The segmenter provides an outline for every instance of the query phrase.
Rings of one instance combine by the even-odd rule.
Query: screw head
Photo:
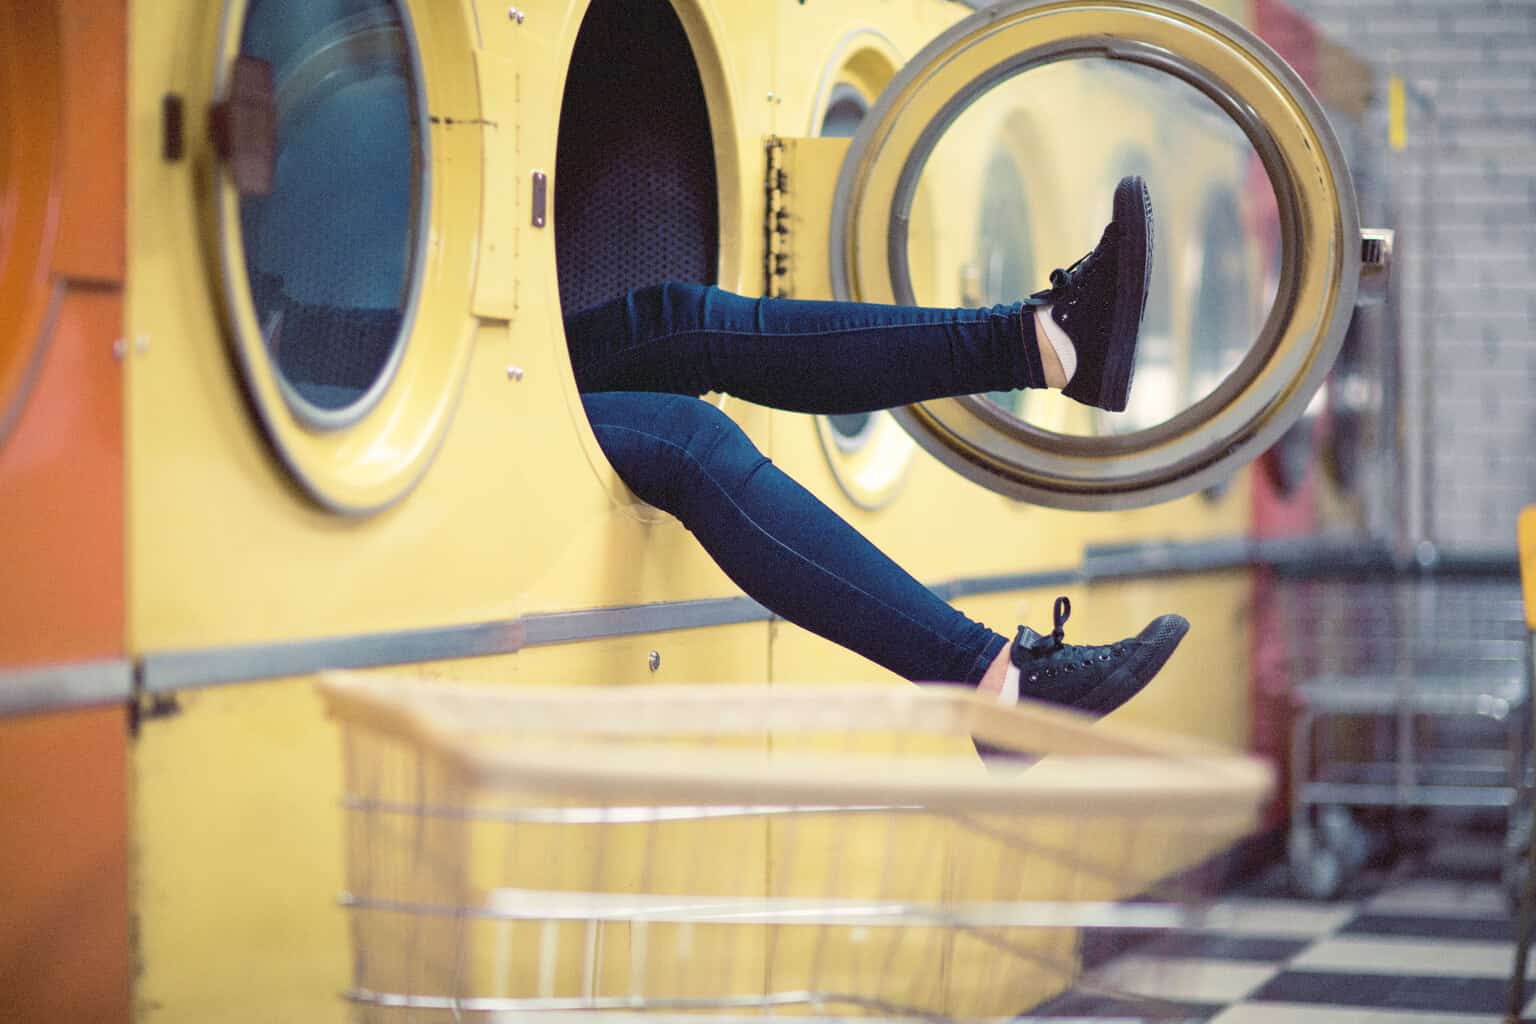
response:
[[[516,7],[511,7],[508,11],[508,15],[510,20],[519,25],[524,23],[525,17],[525,13]]]
[[[508,379],[517,382],[521,382],[524,378],[525,372],[522,368],[515,366],[508,366],[506,371]]]
[[[649,669],[652,673],[657,672],[661,664],[661,656],[658,650],[651,650],[648,656],[648,665]]]

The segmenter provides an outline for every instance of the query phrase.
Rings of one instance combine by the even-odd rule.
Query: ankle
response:
[[[996,698],[1002,693],[1007,677],[1007,671],[1011,666],[1010,653],[1012,644],[1005,644],[986,671],[977,687],[978,691],[986,695]]]
[[[1065,388],[1068,381],[1065,371],[1054,347],[1046,336],[1045,330],[1040,321],[1040,310],[1036,310],[1028,316],[1031,327],[1030,335],[1037,349],[1044,372],[1046,388],[1059,389]],[[1048,315],[1049,306],[1044,308]]]
[[[1046,372],[1047,386],[1054,388],[1065,388],[1073,376],[1077,367],[1077,356],[1075,347],[1070,338],[1052,318],[1052,306],[1043,306],[1035,309],[1034,313],[1036,337],[1041,354],[1041,360]]]

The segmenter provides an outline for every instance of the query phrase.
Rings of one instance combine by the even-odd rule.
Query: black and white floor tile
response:
[[[1342,899],[1321,904],[1292,896],[1284,864],[1274,866],[1218,903],[1223,929],[1157,937],[1089,971],[1079,988],[1034,1011],[1029,1018],[1091,1020],[1173,1020],[1231,1024],[1500,1024],[1505,1020],[1515,948],[1515,919],[1499,877],[1502,854],[1499,835],[1483,832],[1451,838],[1361,876]],[[1536,960],[1527,966],[1527,1002],[1521,1020],[1536,1023]],[[1137,993],[1138,998],[1106,997],[1106,991]]]

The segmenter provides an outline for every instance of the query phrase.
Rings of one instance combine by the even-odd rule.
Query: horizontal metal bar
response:
[[[330,669],[354,669],[510,654],[525,648],[773,620],[773,612],[745,596],[530,614],[517,619],[437,629],[403,631],[220,648],[149,653],[142,658],[143,688],[150,693],[309,674]],[[1057,571],[1048,573],[960,579],[932,586],[935,592],[952,597],[1067,585],[1081,580],[1074,571]]]
[[[1336,537],[1317,535],[1254,541],[1252,555],[1254,563],[1272,568],[1284,576],[1306,579],[1480,579],[1493,578],[1519,580],[1518,556],[1514,550],[1481,552],[1443,552],[1432,548],[1418,551],[1411,557],[1400,555],[1382,543],[1368,537]]]
[[[0,716],[35,713],[111,703],[125,703],[133,698],[133,666],[126,659],[107,659],[94,661],[66,663],[0,670]]]
[[[916,805],[871,805],[815,806],[765,805],[743,806],[627,806],[495,808],[377,800],[350,796],[340,802],[349,811],[456,820],[522,824],[601,825],[651,824],[746,818],[840,814],[930,813],[929,809]]]
[[[405,631],[195,650],[148,653],[142,659],[142,684],[147,692],[163,692],[222,683],[232,683],[308,674],[329,669],[378,667],[424,661],[449,660],[515,652],[525,646],[521,619],[448,628]]]
[[[774,616],[766,607],[747,597],[734,597],[676,602],[660,602],[641,605],[528,615],[519,620],[523,633],[523,646],[541,646],[631,635],[767,621]]]
[[[1510,750],[1502,748],[1454,749],[1449,751],[1415,748],[1412,764],[1420,785],[1438,786],[1483,785],[1505,785],[1511,779]],[[1400,766],[1397,761],[1384,759],[1331,762],[1314,779],[1319,782],[1356,784],[1395,783]]]
[[[1360,806],[1407,807],[1428,806],[1474,808],[1508,808],[1516,799],[1519,791],[1513,787],[1400,786],[1342,783],[1311,783],[1301,787],[1300,802],[1304,804],[1335,804]]]
[[[969,596],[1077,586],[1086,581],[1085,573],[1079,569],[1066,569],[1058,571],[1026,574],[1009,574],[995,576],[966,578],[932,585],[928,588],[945,600],[954,600]]]
[[[214,648],[147,652],[139,660],[142,689],[151,693],[308,674],[329,669],[358,669],[511,654],[522,648],[773,620],[773,613],[749,597],[734,597],[531,614],[519,618],[439,628],[374,633]],[[1238,569],[1259,564],[1344,571],[1353,566],[1398,567],[1381,546],[1356,537],[1313,537],[1256,542],[1237,536],[1189,542],[1156,542],[1089,548],[1081,566],[1034,573],[966,577],[929,584],[944,599]],[[131,667],[124,661],[104,677],[87,666],[50,670],[9,694],[0,693],[0,714],[131,699]],[[1504,566],[1502,559],[1475,560],[1479,571]]]
[[[1076,902],[990,902],[921,903],[778,897],[709,897],[674,895],[496,889],[487,894],[487,903],[475,906],[445,905],[363,897],[343,892],[338,902],[349,909],[396,914],[501,921],[596,921],[726,925],[759,924],[859,927],[902,927],[915,925],[966,928],[1030,927],[1035,928],[1105,928],[1143,930],[1228,928],[1236,923],[1235,910],[1148,903]]]
[[[1294,699],[1309,711],[1320,714],[1383,715],[1403,713],[1407,714],[1479,717],[1501,722],[1526,701],[1522,682],[1517,680],[1436,676],[1382,676],[1316,677],[1297,687]]]
[[[694,998],[624,997],[464,997],[412,995],[353,989],[343,995],[347,1001],[376,1009],[468,1014],[494,1014],[490,1024],[514,1024],[534,1017],[555,1020],[563,1024],[702,1024],[759,1024],[774,1019],[772,1014],[699,1014],[703,1010],[770,1010],[782,1007],[845,1007],[858,1008],[855,1014],[794,1013],[790,1018],[796,1024],[847,1024],[851,1019],[866,1024],[939,1024],[947,1018],[854,994],[827,992],[770,992],[749,995]],[[1063,1024],[1063,1018],[1011,1015],[1003,1017],[966,1017],[969,1024]],[[1096,1024],[1142,1024],[1144,1017],[1095,1017]]]
[[[937,1018],[917,1010],[850,993],[799,991],[770,992],[733,996],[697,997],[584,996],[574,997],[467,997],[412,995],[353,989],[344,993],[348,1002],[386,1009],[422,1010],[482,1014],[549,1014],[565,1024],[610,1022],[630,1019],[648,1024],[698,1024],[702,1019],[714,1024],[760,1024],[765,1018],[760,1014],[738,1017],[683,1015],[683,1011],[722,1009],[765,1009],[801,1006],[850,1006],[887,1015],[858,1014],[856,1020],[894,1024],[936,1024]],[[822,1016],[794,1014],[795,1022],[847,1022],[849,1015]],[[990,1024],[1028,1024],[1033,1018],[1008,1017],[990,1019]],[[680,1011],[674,1016],[657,1016],[656,1010]],[[977,1024],[989,1024],[988,1019],[979,1019]]]
[[[781,1006],[809,1006],[820,1010],[829,1006],[859,1006],[857,1014],[795,1013],[789,1017],[796,1024],[847,1024],[850,1020],[865,1024],[942,1024],[950,1018],[920,1013],[902,1014],[889,1007],[889,1013],[873,1013],[883,1007],[867,999],[830,993],[774,994],[740,997],[741,1002],[703,1001],[681,1004],[676,1000],[637,999],[616,1001],[617,1008],[604,1008],[580,998],[537,1000],[517,1000],[509,998],[433,997],[350,990],[343,995],[348,1001],[384,1011],[403,1011],[402,1020],[410,1020],[410,1012],[422,1010],[468,1014],[491,1014],[488,1024],[524,1024],[531,1019],[557,1021],[561,1024],[763,1024],[774,1019],[772,1013],[729,1014],[686,1012],[690,1009],[771,1009]],[[1064,1018],[1010,1015],[1005,1017],[966,1017],[967,1024],[1064,1024]],[[1145,1024],[1145,1016],[1095,1016],[1093,1024]],[[662,1007],[678,1012],[657,1012]]]
[[[1188,542],[1158,542],[1090,547],[1085,551],[1082,575],[1090,582],[1237,570],[1247,568],[1255,558],[1253,543],[1242,537],[1226,537]]]

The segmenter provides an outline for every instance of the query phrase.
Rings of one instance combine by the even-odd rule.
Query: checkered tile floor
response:
[[[1049,1020],[1180,1020],[1227,1024],[1497,1024],[1505,1020],[1515,943],[1515,920],[1499,881],[1500,835],[1481,833],[1456,837],[1366,873],[1351,883],[1345,899],[1324,903],[1295,899],[1289,888],[1285,866],[1278,864],[1216,905],[1236,912],[1225,931],[1172,935],[1151,940],[1088,973],[1082,986],[1028,1015]],[[1536,1022],[1536,977],[1528,964],[1528,1004],[1521,1019]],[[1157,1000],[1122,1000],[1091,994],[1108,990],[1134,992]]]

